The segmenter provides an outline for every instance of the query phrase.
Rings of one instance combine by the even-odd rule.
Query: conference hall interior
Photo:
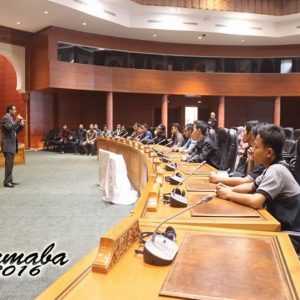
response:
[[[0,0],[0,170],[1,176],[0,195],[0,298],[6,300],[23,299],[186,299],[287,300],[300,298],[300,9],[300,0],[4,0]]]

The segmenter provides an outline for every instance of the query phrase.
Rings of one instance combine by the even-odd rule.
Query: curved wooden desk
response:
[[[18,153],[15,154],[14,163],[15,165],[20,164],[25,164],[25,145],[23,144],[19,144],[18,147]],[[3,154],[0,148],[0,167],[4,167],[5,165],[5,159]]]
[[[171,266],[159,267],[144,264],[142,257],[135,255],[134,250],[140,246],[138,242],[138,235],[140,231],[152,231],[166,218],[179,210],[162,204],[161,197],[163,193],[171,191],[174,186],[166,183],[164,177],[173,173],[163,170],[164,164],[157,160],[154,153],[138,145],[130,145],[118,140],[100,139],[97,145],[109,151],[125,154],[124,158],[129,167],[131,180],[142,192],[132,214],[128,216],[101,237],[99,248],[96,248],[60,278],[45,291],[37,299],[133,299],[167,299],[159,294],[170,271],[178,261],[177,259]],[[204,289],[199,291],[204,299],[248,299],[249,294],[258,296],[254,299],[266,299],[274,289],[280,300],[299,299],[300,295],[300,267],[298,259],[287,234],[270,231],[280,230],[280,225],[273,217],[264,210],[259,210],[256,217],[242,216],[237,217],[209,216],[193,217],[187,212],[170,221],[165,227],[171,225],[175,228],[177,235],[177,241],[180,245],[187,234],[202,235],[215,243],[216,248],[212,247],[214,258],[206,255],[212,251],[202,252],[197,255],[199,270],[204,266],[210,273],[206,279],[206,272],[201,273],[202,280],[207,280],[207,286],[213,285],[214,289]],[[244,287],[239,297],[235,292],[240,286],[232,288],[234,282],[225,280],[220,284],[214,284],[219,280],[218,273],[229,274],[233,272],[238,280],[240,285]],[[277,279],[271,282],[272,286],[260,293],[260,289],[265,289],[259,284],[265,282],[269,269],[272,264]],[[255,273],[256,267],[240,265],[242,261],[256,264],[257,259],[260,263],[262,251],[264,255],[263,269]],[[221,243],[229,237],[229,245],[233,240],[237,241],[238,248],[234,249],[230,246],[224,250]],[[196,175],[202,180],[206,178],[209,171],[214,169],[206,165],[202,171],[207,174]],[[189,198],[198,197],[209,192],[188,192]],[[189,173],[190,166],[180,165],[180,172]],[[227,259],[233,255],[243,258],[236,264],[236,259]],[[257,285],[249,285],[249,278],[254,278]],[[249,242],[251,242],[252,251],[247,251]],[[150,175],[148,182],[144,185],[146,175]],[[210,258],[213,267],[209,268]],[[135,163],[137,170],[132,169]],[[173,160],[177,159],[173,153]],[[138,177],[142,174],[142,181]],[[235,272],[241,268],[242,272]],[[157,203],[154,207],[152,201]],[[225,261],[230,263],[223,265]],[[215,261],[221,262],[216,265]],[[249,274],[249,270],[254,273]]]
[[[199,248],[195,260],[197,264],[196,270],[185,270],[187,282],[195,282],[202,297],[196,299],[234,299],[243,300],[250,299],[263,300],[267,299],[278,300],[300,299],[300,265],[290,241],[286,234],[270,232],[224,229],[200,227],[185,225],[176,225],[177,242],[180,246],[187,235],[196,235],[203,244],[207,240],[211,243]],[[97,254],[96,248],[37,298],[38,300],[51,299],[70,299],[74,300],[89,299],[106,299],[121,300],[125,299],[140,300],[167,299],[159,294],[163,288],[171,291],[175,288],[168,286],[167,278],[174,274],[171,270],[175,269],[182,259],[181,247],[175,261],[169,266],[160,267],[148,265],[143,262],[142,256],[135,254],[135,249],[139,248],[139,243],[134,239],[128,245],[125,238],[123,242],[124,253],[115,264],[108,274],[93,272],[93,265],[94,259]],[[156,224],[140,225],[140,231],[153,231]],[[138,224],[134,217],[128,217],[126,221],[130,224]],[[117,229],[125,225],[119,223],[114,229],[114,234],[118,237]],[[122,252],[122,247],[117,247],[116,253]],[[209,244],[216,245],[208,251]],[[99,253],[96,261],[102,257]],[[233,240],[236,247],[230,244]],[[187,259],[193,255],[186,255]],[[222,250],[218,251],[221,244]],[[251,251],[247,251],[250,247]]]

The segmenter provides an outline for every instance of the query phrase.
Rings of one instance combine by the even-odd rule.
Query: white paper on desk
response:
[[[138,192],[133,189],[127,176],[127,170],[125,162],[123,156],[106,150],[99,149],[99,186],[104,192],[103,200],[116,204],[127,205],[134,203],[138,198]]]

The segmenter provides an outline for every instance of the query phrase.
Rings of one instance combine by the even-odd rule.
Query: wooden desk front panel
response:
[[[97,142],[97,147],[114,153],[123,155],[126,164],[128,177],[135,189],[141,193],[146,185],[148,178],[148,173],[147,158],[141,150],[137,149],[132,146],[117,141],[104,138],[100,138]]]
[[[161,267],[144,264],[142,255],[135,255],[134,251],[140,245],[136,242],[125,254],[121,259],[111,270],[108,274],[103,274],[92,272],[89,264],[92,262],[92,256],[95,255],[95,250],[77,265],[64,275],[37,298],[38,300],[51,299],[91,299],[108,299],[119,300],[128,299],[137,300],[141,299],[145,300],[162,299],[167,299],[159,296],[159,292],[173,265]],[[175,226],[179,246],[183,239],[185,233],[202,234],[206,236],[218,236],[222,237],[231,236],[239,238],[275,239],[276,247],[269,253],[276,258],[276,263],[283,271],[282,281],[288,280],[289,288],[295,294],[295,298],[290,299],[299,299],[300,293],[300,265],[298,259],[287,235],[280,233],[263,232],[235,230],[199,227],[183,225]],[[243,277],[240,282],[247,286],[252,276],[256,276],[256,281],[263,278],[268,274],[249,274],[245,268]],[[234,268],[242,267],[242,266],[220,264],[221,270],[229,275]],[[155,224],[142,225],[140,230],[147,231],[153,231]],[[214,293],[219,290],[224,290],[224,286],[219,282],[215,286]],[[218,265],[215,265],[215,269],[210,271],[212,276],[218,276]],[[226,260],[227,255],[237,255],[236,253],[225,253],[225,257],[217,257],[218,261]],[[260,263],[260,257],[251,257],[252,263]],[[245,293],[239,300],[244,300],[249,299]],[[227,290],[242,288],[238,286],[232,287],[228,286]],[[205,299],[216,299],[207,294]],[[237,254],[243,256],[243,251]],[[258,296],[260,295],[260,291],[256,291]],[[214,254],[219,255],[218,250]],[[269,286],[264,288],[273,288]],[[227,266],[228,270],[224,270]],[[245,255],[252,255],[248,253]]]
[[[258,210],[259,217],[238,217],[234,216],[230,217],[222,217],[218,216],[208,217],[200,216],[202,217],[192,217],[190,211],[188,211],[182,214],[170,221],[173,224],[183,224],[230,228],[268,231],[280,231],[280,223],[264,209]],[[139,208],[139,216],[141,222],[151,222],[160,223],[166,218],[174,214],[181,209],[172,207],[168,204],[164,204],[163,199],[163,194],[170,192],[176,187],[164,181],[161,188],[160,199],[158,204],[157,211],[146,211],[148,193],[146,192],[142,194],[139,200],[140,204],[143,203],[144,209]],[[187,197],[189,198],[193,195],[197,194],[201,195],[214,194],[213,192],[188,192]],[[147,191],[150,192],[153,181],[149,180],[147,187]],[[164,176],[170,176],[175,172],[168,172],[164,171]],[[202,171],[208,171],[213,168],[207,165]],[[208,182],[208,177],[202,177],[198,177],[200,180],[206,179]],[[185,189],[184,183],[179,189]],[[197,178],[197,175],[192,177]],[[196,168],[191,166],[190,168]]]
[[[19,145],[18,149],[18,153],[15,154],[14,163],[15,165],[20,164],[25,164],[25,146],[23,145]],[[5,165],[5,160],[4,155],[0,150],[0,167],[4,167]]]

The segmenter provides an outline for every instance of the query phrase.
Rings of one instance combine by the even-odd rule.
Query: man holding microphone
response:
[[[7,113],[3,117],[1,122],[2,140],[2,151],[4,155],[5,159],[5,172],[4,187],[13,188],[18,183],[13,182],[12,171],[13,171],[14,157],[18,150],[18,144],[17,135],[23,128],[25,124],[25,120],[17,112],[15,105],[12,104],[7,107]],[[16,117],[14,121],[15,115]]]

